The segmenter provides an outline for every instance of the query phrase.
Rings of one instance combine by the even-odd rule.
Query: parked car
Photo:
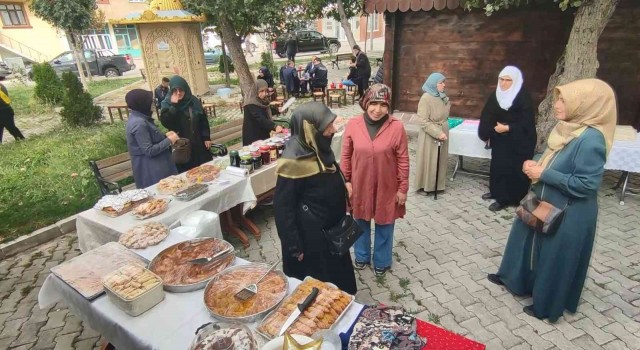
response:
[[[215,49],[205,50],[204,54],[205,60],[206,65],[213,65],[218,64],[222,55],[222,51],[221,48],[213,48]],[[228,62],[232,62],[230,56],[228,55],[227,54]]]
[[[2,61],[0,61],[0,80],[4,80],[8,75],[12,74],[12,70]]]
[[[295,32],[298,44],[298,52],[310,52],[319,51],[323,53],[327,52],[336,53],[341,47],[340,41],[334,37],[327,37],[320,33],[314,30],[299,30]],[[284,45],[288,34],[286,34],[277,38],[273,45],[277,55],[282,58],[286,57],[286,54]]]
[[[129,54],[121,55],[117,55],[108,50],[103,50],[85,49],[84,54],[90,69],[91,75],[103,75],[107,77],[113,77],[120,76],[124,72],[136,69],[133,59]],[[74,59],[72,51],[66,51],[49,62],[59,76],[65,71],[71,71],[79,76],[76,63]]]

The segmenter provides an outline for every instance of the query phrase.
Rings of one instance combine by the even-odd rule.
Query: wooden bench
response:
[[[243,119],[236,119],[231,121],[215,126],[211,128],[211,138],[212,142],[219,144],[224,144],[242,137]],[[228,151],[237,150],[242,148],[242,141],[239,142],[227,147]]]
[[[344,53],[340,54],[336,54],[336,55],[331,61],[332,68],[333,67],[337,67],[335,68],[340,69],[339,66],[339,62],[342,61],[351,61],[351,59],[353,55],[352,53]]]
[[[112,194],[116,194],[126,190],[135,188],[135,184],[131,184],[123,187],[117,182],[133,176],[131,159],[129,153],[126,152],[115,156],[96,161],[89,161],[89,164],[93,172],[102,195]]]
[[[110,105],[112,106],[107,106],[109,116],[112,123],[114,122],[113,114],[113,110],[116,110],[122,122],[124,120],[122,111],[124,110],[124,115],[128,115],[129,111],[127,105]]]

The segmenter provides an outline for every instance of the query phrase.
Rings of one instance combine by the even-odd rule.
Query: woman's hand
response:
[[[352,184],[350,182],[346,182],[345,185],[345,186],[347,190],[348,198],[351,199],[352,193]]]
[[[170,99],[171,103],[173,103],[174,104],[179,102],[179,96],[177,90],[173,92]]]
[[[524,171],[525,174],[532,180],[536,181],[540,178],[542,173],[544,169],[543,167],[536,165],[532,165],[527,167]]]
[[[537,162],[532,160],[528,160],[523,163],[522,171],[525,172],[527,169],[528,168],[532,166],[536,166],[537,164]]]
[[[275,132],[277,133],[281,133],[283,129],[283,127],[279,125],[278,124],[275,128]]]
[[[174,144],[179,137],[175,132],[171,131],[170,131],[165,134],[168,139],[170,140],[171,144]]]
[[[446,141],[448,139],[447,135],[443,132],[438,136],[438,140],[442,141]]]
[[[406,193],[397,192],[396,197],[396,202],[397,204],[402,206],[403,205],[406,203],[407,195]]]
[[[210,141],[204,141],[205,148],[208,150],[210,149],[212,142]]]
[[[498,122],[496,126],[494,128],[495,131],[499,133],[504,133],[509,131],[509,126],[505,124],[500,123]]]
[[[304,254],[302,253],[300,253],[297,258],[297,259],[300,263],[303,259],[304,257]]]

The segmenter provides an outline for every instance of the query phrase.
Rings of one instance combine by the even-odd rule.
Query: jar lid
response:
[[[250,160],[253,158],[249,155],[243,155],[242,157],[241,155],[241,160]]]

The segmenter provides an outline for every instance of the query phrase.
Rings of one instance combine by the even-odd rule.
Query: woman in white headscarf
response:
[[[490,211],[498,211],[510,206],[516,206],[526,194],[530,184],[530,180],[522,171],[522,166],[525,161],[533,157],[537,137],[536,133],[534,108],[530,95],[523,87],[523,77],[521,71],[513,66],[507,66],[500,72],[496,91],[489,98],[482,111],[478,134],[479,138],[487,144],[491,149],[492,156],[490,170],[490,191],[481,197],[486,200],[494,199],[496,201],[489,206]]]

